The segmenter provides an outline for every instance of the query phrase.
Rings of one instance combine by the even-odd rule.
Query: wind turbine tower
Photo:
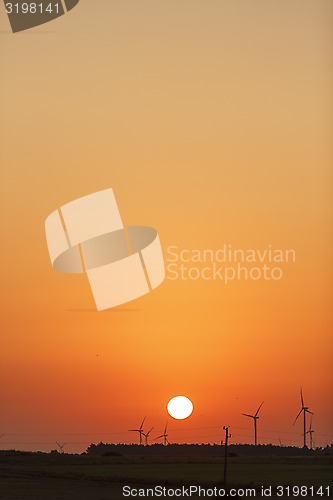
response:
[[[167,438],[168,434],[167,433],[167,428],[168,422],[166,422],[166,427],[165,425],[164,433],[156,438],[154,439],[156,440],[162,438],[164,439],[164,446],[165,446],[170,443],[169,442]]]
[[[254,415],[246,414],[243,413],[242,415],[246,416],[253,419],[254,423],[254,443],[256,447],[257,445],[257,421],[259,418],[258,414],[264,402],[262,402]]]
[[[147,433],[143,433],[143,434],[145,438],[145,445],[148,446],[148,439],[151,432],[154,428],[154,427],[150,429]]]
[[[303,434],[304,442],[303,447],[307,449],[306,438],[307,433],[306,428],[306,413],[310,413],[312,416],[313,414],[310,410],[309,412],[309,407],[305,406],[302,392],[302,387],[300,391],[301,399],[301,408],[294,421],[293,426],[303,411]]]
[[[145,421],[146,417],[145,416],[141,424],[139,429],[130,429],[129,432],[138,432],[139,434],[139,444],[142,445],[142,436],[144,435],[143,426],[143,425]]]
[[[314,449],[313,448],[313,436],[312,436],[314,432],[314,430],[312,428],[312,417],[311,417],[309,430],[305,433],[308,434],[309,434],[310,442],[310,450]]]

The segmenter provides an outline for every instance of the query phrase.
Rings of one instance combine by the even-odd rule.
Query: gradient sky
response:
[[[66,451],[83,451],[91,441],[130,442],[137,437],[127,433],[147,415],[147,426],[161,435],[167,418],[166,402],[179,393],[191,398],[195,409],[188,421],[169,421],[170,442],[220,442],[223,424],[231,426],[232,442],[253,442],[252,422],[240,413],[253,413],[264,399],[259,425],[259,442],[267,442],[302,445],[302,422],[292,425],[300,405],[299,391],[302,384],[306,403],[314,413],[315,444],[333,443],[332,361],[332,89],[333,5],[331,0],[251,0],[158,0],[82,0],[69,14],[36,29],[13,35],[2,5],[0,11],[1,70],[1,224],[2,228],[0,394],[0,447],[50,451],[58,440],[67,441]],[[158,230],[164,251],[170,244],[183,248],[218,248],[229,242],[234,248],[295,248],[297,263],[286,266],[282,281],[234,282],[226,286],[219,281],[167,281],[151,294],[112,310],[96,313],[86,277],[56,273],[50,265],[44,233],[44,220],[55,209],[72,199],[112,186],[125,224],[151,225]]]

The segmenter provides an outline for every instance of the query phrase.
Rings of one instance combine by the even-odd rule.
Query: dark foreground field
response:
[[[0,456],[0,500],[77,500],[114,500],[123,499],[122,489],[125,484],[139,489],[154,485],[170,487],[182,485],[222,486],[223,470],[223,459],[201,459],[193,457],[186,459],[161,458],[91,457],[86,455],[14,454],[7,453]],[[228,470],[228,485],[237,488],[284,485],[330,486],[333,491],[333,457],[257,457],[234,457],[229,459]]]

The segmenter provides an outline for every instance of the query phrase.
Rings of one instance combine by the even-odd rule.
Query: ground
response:
[[[216,486],[223,488],[223,460],[219,458],[203,458],[197,457],[185,458],[113,457],[90,457],[86,455],[35,454],[25,455],[0,455],[0,500],[7,500],[116,500],[125,498],[122,494],[123,485],[129,485],[134,488],[144,488],[160,485],[168,488],[194,484],[212,488]],[[333,457],[231,457],[228,464],[228,486],[238,488],[257,488],[257,496],[260,496],[260,488],[263,484],[267,486],[286,485],[325,487],[330,486],[333,493]],[[316,498],[327,498],[327,495]]]

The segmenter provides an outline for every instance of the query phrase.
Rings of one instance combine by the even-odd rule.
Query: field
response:
[[[222,486],[223,472],[223,460],[214,458],[210,459],[190,458],[161,458],[91,457],[86,455],[34,454],[28,455],[8,454],[0,456],[0,500],[58,500],[62,499],[81,500],[114,500],[123,499],[122,489],[125,484],[135,488],[144,488],[160,485],[168,487],[198,485],[207,487]],[[333,457],[259,457],[231,457],[228,463],[228,486],[238,488],[284,485],[330,486],[333,490]]]

